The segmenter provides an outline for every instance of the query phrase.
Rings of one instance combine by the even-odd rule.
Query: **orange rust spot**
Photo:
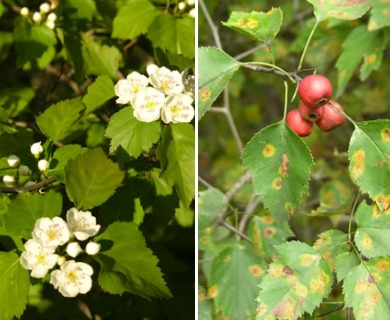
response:
[[[273,222],[273,218],[271,217],[273,216],[268,215],[264,216],[261,218],[263,223],[270,224],[274,223]]]
[[[385,272],[389,270],[390,268],[390,261],[383,259],[382,259],[378,261],[375,266],[376,270],[383,272]]]
[[[263,270],[264,271],[260,265],[256,264],[252,265],[248,267],[249,272],[253,275],[251,276],[258,277],[263,274]]]
[[[299,256],[299,261],[302,266],[309,266],[313,265],[314,262],[318,260],[318,257],[316,255],[304,253]]]
[[[224,257],[223,260],[224,262],[228,262],[231,261],[231,257],[232,256],[228,255]]]
[[[291,297],[285,297],[284,299],[280,301],[273,311],[273,315],[280,318],[287,319],[294,319],[296,309],[297,301]]]
[[[205,227],[207,228],[203,228],[205,229],[203,230],[205,234],[207,234],[211,233],[212,230],[211,227]]]
[[[209,297],[214,298],[218,295],[218,286],[216,285],[211,286],[208,290],[208,293]]]
[[[211,96],[211,92],[210,89],[205,86],[204,87],[203,86],[199,92],[199,97],[202,102],[204,102],[208,100],[209,100],[210,96]]]
[[[385,128],[381,130],[381,136],[382,140],[387,141],[385,142],[389,142],[390,140],[390,130],[389,128]]]
[[[266,238],[268,239],[274,236],[276,232],[275,229],[276,228],[268,227],[264,230],[265,239]]]
[[[375,62],[377,57],[376,54],[371,54],[367,56],[364,59],[364,63],[367,64],[371,64]]]
[[[255,28],[258,24],[258,22],[256,20],[252,19],[243,19],[238,21],[234,23],[233,24],[233,25],[239,27],[244,28],[246,27],[251,29]]]
[[[273,188],[277,190],[280,190],[282,187],[282,180],[279,176],[278,178],[275,178],[272,183]]]
[[[372,241],[371,237],[366,234],[365,234],[361,240],[361,243],[363,247],[367,250],[370,250],[372,247]]]
[[[387,210],[390,209],[390,195],[386,195],[380,194],[375,197],[374,196],[374,200],[378,206],[381,211]]]
[[[272,157],[275,153],[275,147],[272,145],[271,144],[267,144],[263,149],[262,152],[263,156],[267,158]]]
[[[289,163],[288,155],[287,157],[286,153],[283,153],[282,156],[282,162],[280,175],[281,173],[282,177],[287,177],[288,173]]]
[[[352,159],[352,167],[351,174],[354,179],[357,179],[361,177],[365,170],[365,152],[363,149],[359,149],[361,150],[356,151],[353,156]]]

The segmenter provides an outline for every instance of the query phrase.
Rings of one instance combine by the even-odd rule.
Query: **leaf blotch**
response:
[[[390,140],[390,130],[389,128],[385,128],[381,130],[381,136],[382,140],[387,141],[385,142],[389,142]]]
[[[272,157],[275,153],[275,147],[272,145],[271,144],[267,144],[262,151],[263,156],[267,158],[268,158]]]
[[[204,102],[208,100],[209,100],[210,96],[211,96],[211,92],[210,89],[205,86],[204,87],[203,86],[199,92],[199,97],[202,102]]]
[[[351,174],[354,179],[357,179],[361,177],[365,170],[365,152],[363,149],[359,149],[361,150],[356,151],[353,156],[352,159],[352,167]]]
[[[215,298],[218,294],[218,286],[216,285],[211,286],[208,290],[208,294],[210,298]]]
[[[253,277],[258,277],[262,275],[264,271],[262,267],[260,265],[256,264],[250,266],[249,265],[248,270]]]

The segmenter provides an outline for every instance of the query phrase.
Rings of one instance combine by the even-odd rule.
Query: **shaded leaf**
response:
[[[19,115],[25,111],[28,106],[30,102],[35,96],[35,91],[30,87],[12,87],[1,90],[0,95],[0,106],[5,109],[9,117],[15,117]]]
[[[65,15],[72,18],[73,19],[81,19],[92,20],[93,16],[96,12],[96,6],[94,1],[92,0],[85,0],[81,2],[78,0],[67,0],[63,2],[64,7],[64,11]]]
[[[390,26],[390,21],[389,17],[390,9],[390,2],[386,1],[375,1],[373,5],[373,7],[370,12],[370,18],[368,24],[368,30],[371,31],[377,30],[385,27]]]
[[[205,320],[213,320],[212,313],[212,309],[210,301],[207,300],[207,293],[205,289],[199,285],[198,286],[198,319]]]
[[[278,222],[286,220],[288,217],[300,203],[302,196],[307,192],[310,168],[313,163],[311,153],[303,141],[288,127],[284,121],[280,121],[263,129],[252,138],[244,149],[243,158],[243,165],[251,174],[255,193],[261,195],[265,207],[269,209],[271,214],[276,218]]]
[[[214,47],[203,47],[198,50],[199,69],[198,76],[199,80],[198,85],[199,92],[198,93],[198,104],[199,102],[198,119],[200,120],[209,109],[214,101],[215,101],[221,92],[226,86],[233,75],[240,67],[240,63],[235,60],[224,52]]]
[[[114,84],[112,80],[106,75],[102,75],[97,77],[93,83],[88,87],[87,93],[82,100],[86,107],[86,113],[90,113],[94,111],[100,107],[106,102],[115,96],[114,88]]]

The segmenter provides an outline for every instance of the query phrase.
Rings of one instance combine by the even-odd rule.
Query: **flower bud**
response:
[[[15,177],[10,175],[5,175],[3,178],[3,182],[7,187],[11,187],[14,186],[15,182]]]
[[[57,20],[57,15],[53,12],[51,12],[47,17],[47,21],[51,21],[54,22]]]
[[[196,17],[196,11],[194,7],[193,10],[192,8],[189,12],[189,15],[194,18]]]
[[[19,174],[23,176],[26,176],[30,174],[31,172],[30,168],[29,167],[25,165],[21,165],[18,169]]]
[[[36,183],[37,182],[29,181],[25,183],[24,187],[27,187],[25,188],[30,187],[31,187],[35,185]]]
[[[49,162],[47,160],[43,159],[41,160],[39,160],[38,163],[38,167],[41,172],[42,172],[46,171],[49,167]]]
[[[23,7],[22,9],[21,7],[20,13],[22,16],[27,17],[29,14],[29,9],[27,7]]]
[[[100,244],[92,241],[90,241],[86,246],[85,250],[88,255],[93,255],[97,254],[100,250],[101,246]]]
[[[54,28],[55,30],[55,22],[53,21],[46,21],[46,25],[48,28],[53,30]]]
[[[61,266],[66,262],[66,258],[63,256],[57,256],[57,260],[56,263],[60,266]]]
[[[79,244],[78,242],[72,242],[67,245],[66,251],[68,255],[74,258],[79,255],[82,251],[82,249]]]
[[[40,13],[45,14],[49,12],[50,10],[50,4],[48,3],[42,3],[39,8],[40,9]]]
[[[42,18],[42,17],[41,13],[37,12],[34,12],[33,17],[32,15],[32,20],[37,23],[41,22]]]
[[[20,158],[18,156],[14,155],[10,155],[7,160],[7,162],[9,166],[15,168],[13,167],[17,167],[20,163]]]
[[[32,145],[31,144],[30,151],[35,157],[39,157],[39,155],[43,152],[43,148],[41,144],[41,142],[37,142]]]
[[[190,6],[194,6],[195,4],[195,0],[186,0],[187,4]]]
[[[182,11],[184,10],[186,6],[185,2],[179,2],[178,4],[178,8],[181,12]]]

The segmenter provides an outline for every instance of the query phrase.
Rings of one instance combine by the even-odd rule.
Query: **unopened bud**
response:
[[[33,17],[32,15],[32,20],[37,23],[41,22],[42,18],[42,17],[41,13],[37,12],[34,12]]]
[[[57,15],[53,12],[51,13],[47,16],[47,20],[50,21],[54,22],[55,21],[57,20]]]
[[[29,167],[25,165],[21,165],[18,169],[19,174],[23,176],[26,176],[30,174],[31,172],[30,168]]]
[[[21,7],[20,14],[25,17],[29,15],[29,9],[27,7],[23,7],[22,9]]]
[[[3,178],[3,182],[7,187],[11,187],[15,185],[15,177],[10,175],[5,175]]]
[[[7,162],[9,166],[15,168],[13,167],[17,167],[20,163],[20,158],[18,156],[14,155],[10,155],[7,160]]]
[[[46,25],[48,28],[53,30],[54,28],[55,30],[55,22],[53,21],[46,21]]]
[[[80,246],[78,242],[72,242],[67,245],[66,251],[68,255],[74,258],[82,252],[82,248]]]
[[[46,171],[49,167],[49,162],[47,160],[43,159],[41,160],[39,160],[38,163],[38,167],[41,172],[42,172]]]
[[[97,254],[100,250],[101,246],[100,244],[92,241],[90,241],[86,246],[85,250],[88,255],[93,255]]]
[[[37,157],[43,152],[43,148],[41,144],[41,142],[37,142],[32,145],[31,144],[30,151],[35,157]]]
[[[40,13],[45,14],[49,12],[50,10],[50,4],[48,3],[42,3],[39,8],[40,9]]]

